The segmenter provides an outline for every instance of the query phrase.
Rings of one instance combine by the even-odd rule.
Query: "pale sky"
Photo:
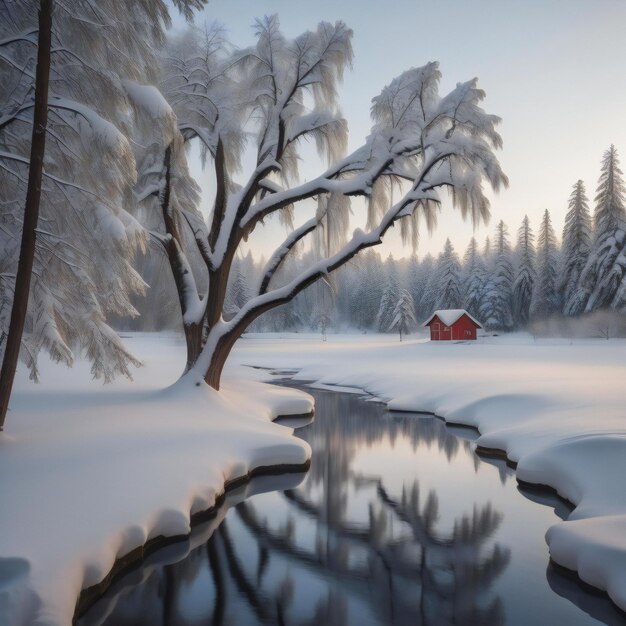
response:
[[[360,145],[370,129],[370,101],[391,79],[406,69],[437,59],[443,74],[442,94],[459,82],[477,76],[487,96],[483,107],[504,119],[500,129],[505,145],[499,156],[511,186],[493,198],[491,225],[478,228],[475,234],[481,243],[501,218],[508,224],[512,240],[524,215],[528,214],[535,231],[544,209],[549,208],[559,237],[572,185],[582,177],[591,199],[595,194],[601,156],[612,142],[626,159],[626,0],[393,0],[385,3],[366,0],[212,0],[205,12],[207,19],[223,22],[235,44],[245,47],[253,42],[251,26],[255,17],[278,12],[284,32],[290,37],[312,28],[321,20],[344,20],[353,30],[354,63],[341,88],[341,109],[350,126],[350,149]],[[463,252],[474,230],[451,207],[444,207],[437,230],[431,237],[423,233],[418,254],[439,253],[448,235],[459,253]],[[253,246],[266,255],[278,243],[282,230],[273,224],[255,236]],[[382,252],[400,256],[411,252],[403,249],[398,238],[390,232]],[[305,178],[314,176],[319,167],[309,161],[301,169]]]

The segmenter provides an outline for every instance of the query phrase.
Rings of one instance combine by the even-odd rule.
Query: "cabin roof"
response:
[[[438,317],[446,326],[451,326],[456,322],[465,314],[477,327],[482,329],[482,325],[464,309],[449,309],[447,310],[436,310],[422,325],[424,328],[430,324],[434,317]]]

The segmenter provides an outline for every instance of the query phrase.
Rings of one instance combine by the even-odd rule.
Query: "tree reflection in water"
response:
[[[356,468],[355,458],[361,450],[384,445],[392,467],[394,444],[402,438],[416,452],[424,447],[437,450],[451,463],[460,452],[473,457],[475,471],[480,463],[469,442],[453,435],[439,420],[413,417],[391,418],[380,403],[366,402],[351,395],[316,391],[316,422],[297,431],[313,448],[313,462],[303,485],[268,498],[253,499],[238,503],[204,545],[192,551],[181,561],[152,570],[138,586],[127,588],[98,613],[108,618],[95,618],[96,610],[89,613],[80,624],[134,625],[267,624],[342,626],[346,624],[483,624],[493,626],[504,623],[504,607],[490,587],[509,564],[510,550],[489,541],[503,517],[489,502],[442,524],[437,492],[422,493],[419,481],[411,478],[396,494],[386,482],[387,475],[366,475]]]

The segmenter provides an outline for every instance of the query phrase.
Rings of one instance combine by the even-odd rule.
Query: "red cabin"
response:
[[[477,336],[477,330],[482,328],[481,324],[463,309],[454,309],[450,310],[437,310],[432,315],[422,326],[430,328],[430,337],[432,341],[451,340],[476,340]]]

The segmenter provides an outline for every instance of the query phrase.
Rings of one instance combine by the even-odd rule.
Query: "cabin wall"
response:
[[[432,341],[465,340],[476,340],[477,336],[476,331],[476,326],[467,315],[463,315],[450,327],[446,326],[436,315],[429,325],[430,331],[430,337]]]
[[[457,340],[476,340],[476,325],[465,315],[464,315],[455,322],[452,328],[452,339]]]

